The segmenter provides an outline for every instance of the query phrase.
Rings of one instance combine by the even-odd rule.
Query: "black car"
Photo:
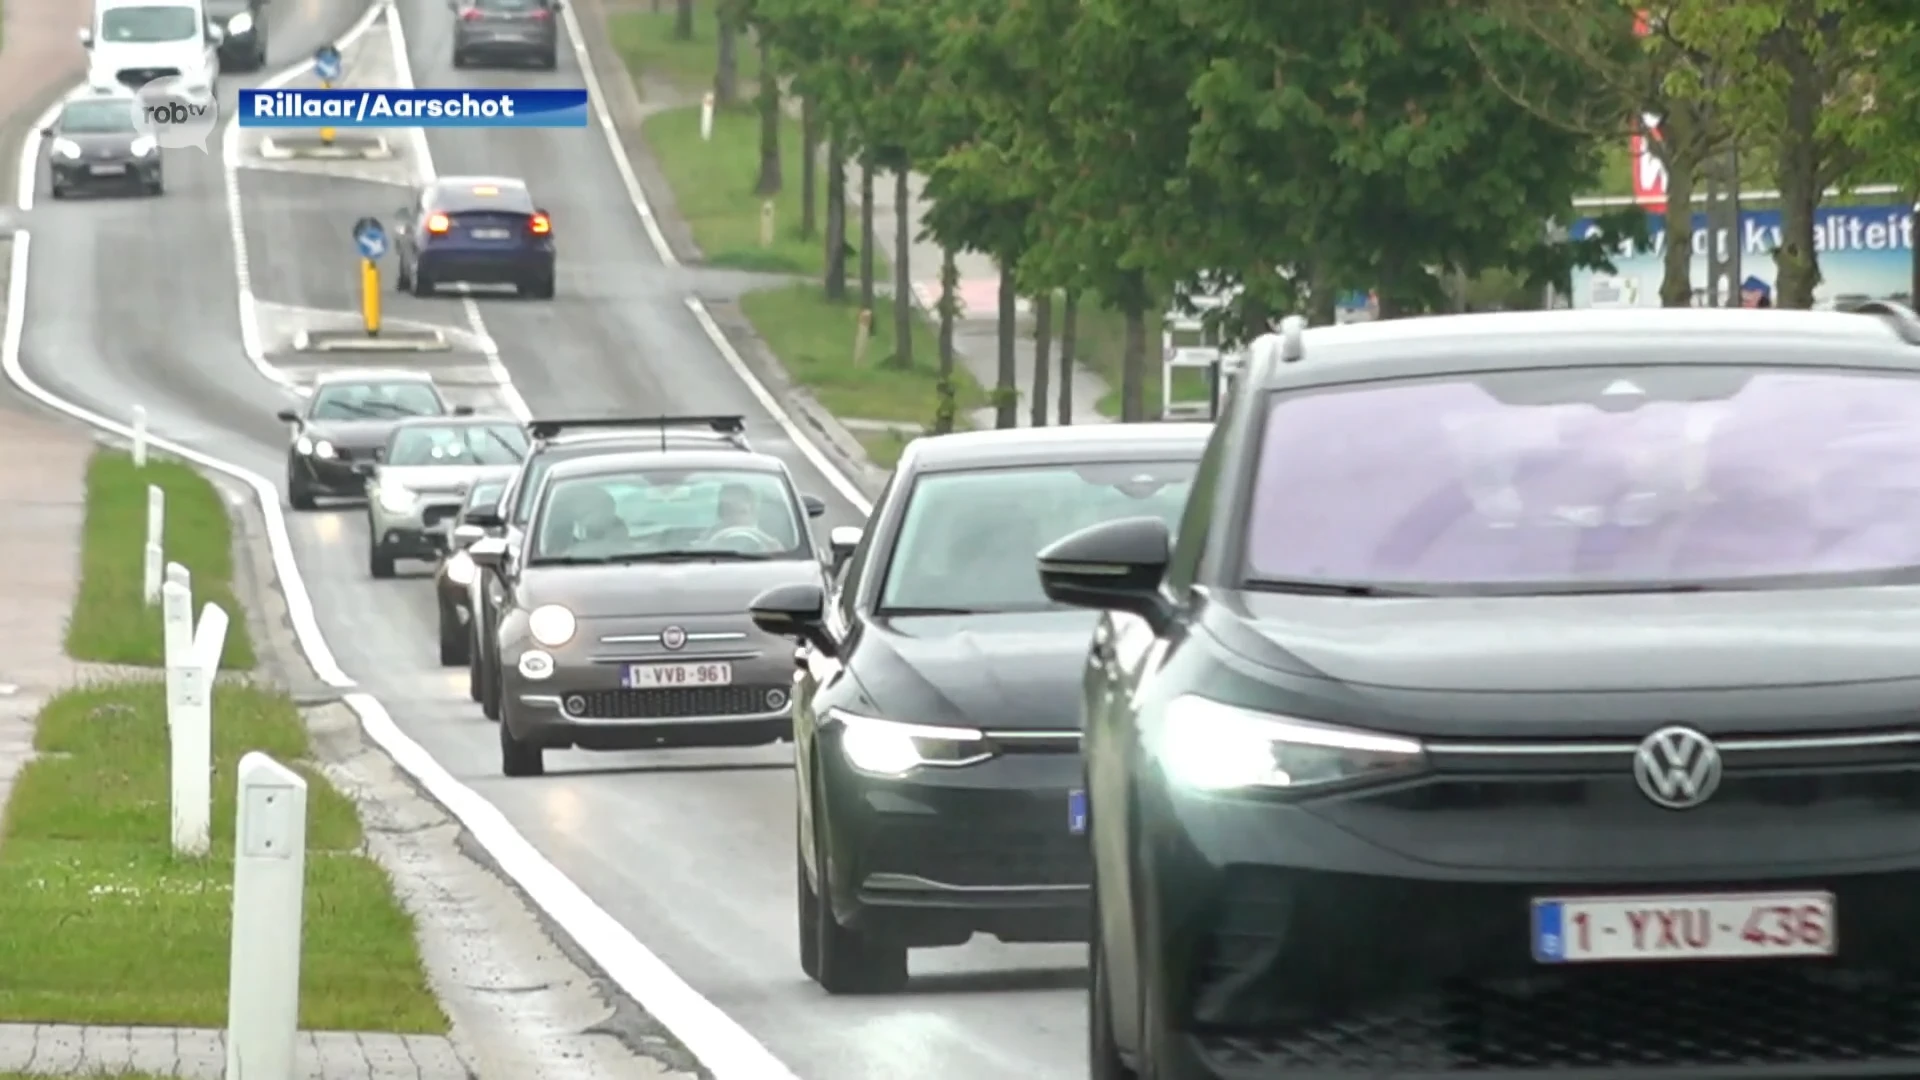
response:
[[[532,422],[527,429],[533,443],[519,471],[510,479],[493,513],[476,509],[468,514],[467,523],[491,533],[480,552],[498,544],[504,566],[513,567],[538,489],[548,470],[556,463],[586,457],[643,450],[750,448],[744,435],[743,416],[664,416],[652,418],[549,419]],[[469,692],[489,720],[499,718],[498,679],[491,660],[497,649],[493,634],[506,585],[502,577],[482,565],[470,591],[470,609],[479,615],[469,623],[473,634],[469,646]]]
[[[519,294],[547,300],[555,295],[556,253],[551,217],[536,206],[523,180],[482,177],[449,177],[426,184],[417,191],[411,204],[396,211],[397,289],[422,297],[433,296],[440,286],[459,283],[512,286]]]
[[[469,663],[471,606],[470,591],[479,570],[466,551],[467,546],[489,535],[486,529],[469,521],[470,516],[477,514],[483,517],[497,516],[499,501],[508,483],[504,479],[475,482],[468,490],[450,529],[448,550],[436,566],[434,577],[437,600],[439,657],[442,666],[462,666]]]
[[[1050,597],[1104,611],[1085,662],[1085,762],[1094,886],[1090,1034],[1093,1077],[1817,1078],[1920,1075],[1920,939],[1913,918],[1920,880],[1920,317],[1879,304],[1874,314],[1683,309],[1451,316],[1304,330],[1296,319],[1260,343],[1209,444],[1177,533],[1153,516],[1107,523],[1057,541],[1038,561]]]
[[[844,527],[831,539],[844,565],[831,603],[816,584],[772,588],[752,603],[757,626],[802,642],[795,681],[798,907],[802,969],[831,993],[886,991],[905,984],[909,948],[961,945],[978,932],[1009,941],[1084,940],[1088,873],[1082,840],[1070,830],[1079,778],[1079,687],[1093,616],[1047,599],[1031,561],[1043,546],[1086,525],[1146,513],[1169,521],[1179,512],[1209,428],[1196,423],[975,432],[916,440],[907,448],[863,535]]]
[[[207,0],[206,9],[207,18],[224,31],[217,50],[221,71],[229,73],[256,72],[266,65],[268,54],[267,0]]]
[[[364,498],[368,476],[374,469],[395,426],[405,419],[424,416],[471,415],[471,407],[450,405],[428,374],[397,370],[339,370],[316,377],[304,408],[280,410],[276,418],[291,425],[286,480],[289,503],[295,510],[313,510],[319,497]]]
[[[449,0],[449,6],[456,14],[452,47],[452,66],[462,68],[479,63],[529,63],[549,71],[558,67],[559,15],[563,0]]]
[[[132,94],[117,89],[88,91],[67,100],[43,134],[48,141],[52,197],[61,198],[84,192],[141,192],[155,196],[164,193],[162,154],[155,137],[138,131],[133,119],[137,101]]]

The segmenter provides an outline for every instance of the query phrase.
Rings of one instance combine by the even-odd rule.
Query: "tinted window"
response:
[[[68,134],[131,134],[136,130],[133,121],[134,102],[128,99],[111,98],[70,103],[64,108],[59,121],[61,132]]]
[[[398,466],[455,465],[513,465],[523,458],[527,447],[526,436],[520,428],[511,424],[422,425],[410,424],[395,431],[386,459],[387,464]]]
[[[100,39],[110,43],[149,43],[179,41],[199,37],[204,31],[194,8],[177,6],[131,6],[107,9],[101,16]]]
[[[806,554],[805,533],[795,513],[793,497],[781,475],[757,471],[656,469],[558,480],[545,495],[530,559],[601,560],[683,557],[800,557]]]
[[[309,415],[314,420],[373,420],[399,417],[444,415],[447,410],[436,392],[429,384],[408,381],[402,382],[346,383],[331,384],[317,390]]]
[[[1039,610],[1054,606],[1041,591],[1035,557],[1038,551],[1065,535],[1096,523],[1128,517],[1153,516],[1175,525],[1196,467],[1193,461],[1127,462],[1011,468],[924,475],[913,485],[880,594],[879,608],[947,608],[975,611]]]
[[[471,183],[443,183],[430,190],[428,198],[430,207],[449,213],[489,210],[512,213],[533,213],[534,205],[525,187],[511,184]]]
[[[1271,403],[1248,524],[1248,577],[1514,592],[1683,584],[1872,580],[1920,567],[1920,379],[1897,374],[1781,369],[1615,367],[1499,373],[1276,396]]]

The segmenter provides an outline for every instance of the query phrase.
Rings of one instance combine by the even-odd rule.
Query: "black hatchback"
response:
[[[113,89],[85,93],[66,102],[43,134],[48,143],[52,195],[57,199],[84,192],[128,192],[158,195],[164,192],[162,153],[153,135],[140,133],[133,121],[138,102],[132,94]]]
[[[452,66],[462,68],[483,64],[530,64],[549,71],[558,68],[559,14],[563,0],[449,0],[456,15],[452,48]]]
[[[1155,516],[1101,524],[1052,544],[1038,561],[1049,596],[1104,612],[1084,660],[1085,762],[1094,886],[1090,1032],[1094,1078],[1288,1077],[1818,1078],[1920,1076],[1920,1069],[1920,414],[1920,317],[1882,305],[1872,314],[1692,309],[1440,317],[1282,333],[1262,340],[1209,445],[1176,536]]]

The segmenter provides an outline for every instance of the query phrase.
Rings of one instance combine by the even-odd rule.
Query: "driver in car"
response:
[[[554,553],[573,558],[604,558],[625,554],[631,546],[631,535],[619,514],[615,500],[605,489],[595,486],[583,486],[563,493],[554,508],[549,536],[565,543],[564,549]]]

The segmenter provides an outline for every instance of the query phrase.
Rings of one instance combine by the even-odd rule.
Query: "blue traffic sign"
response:
[[[331,45],[325,45],[317,50],[314,57],[314,67],[317,78],[330,83],[336,81],[341,77],[343,69],[342,57],[338,49]]]
[[[353,228],[353,238],[361,256],[369,260],[377,260],[386,254],[388,247],[388,239],[384,228],[378,220],[370,217],[360,219]]]

